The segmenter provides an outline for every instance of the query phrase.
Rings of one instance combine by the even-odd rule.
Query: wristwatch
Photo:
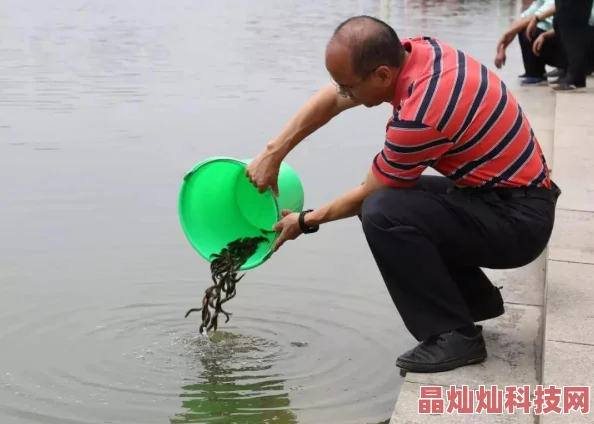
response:
[[[310,227],[305,224],[305,215],[313,211],[312,209],[308,209],[310,210],[305,210],[301,212],[300,212],[298,221],[300,229],[301,229],[302,233],[307,234],[314,233],[318,231],[319,229],[319,225]]]

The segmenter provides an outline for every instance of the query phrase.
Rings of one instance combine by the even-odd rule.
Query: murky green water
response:
[[[208,265],[194,253],[183,236],[177,218],[177,189],[186,170],[208,156],[252,157],[328,77],[322,60],[325,43],[335,25],[350,14],[371,13],[392,23],[402,36],[437,35],[492,64],[497,36],[519,10],[515,1],[291,1],[253,0],[248,1],[32,0],[4,0],[0,5],[0,290],[0,423],[86,424],[219,423],[377,423],[389,418],[400,383],[393,361],[411,342],[375,268],[356,219],[332,224],[318,233],[288,244],[266,265],[249,273],[238,286],[238,295],[226,308],[235,315],[211,343],[197,337],[199,314],[183,319],[187,308],[198,306],[209,282]],[[381,148],[390,107],[350,111],[312,137],[287,159],[304,180],[307,207],[316,207],[360,182],[377,150]],[[510,56],[506,70],[512,79],[519,72]]]

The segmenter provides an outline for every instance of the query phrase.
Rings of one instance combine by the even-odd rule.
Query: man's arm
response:
[[[539,36],[534,42],[532,46],[533,53],[537,56],[539,56],[543,45],[547,39],[549,39],[555,36],[555,31],[556,30],[552,29],[550,30],[545,32],[539,35]]]
[[[534,0],[531,4],[527,9],[520,14],[520,18],[507,30],[501,38],[498,45],[497,50],[499,51],[501,48],[505,50],[507,47],[513,40],[517,34],[526,29],[531,20],[532,16],[537,12],[541,6],[542,8],[543,0]]]
[[[344,98],[338,93],[334,84],[329,83],[310,98],[299,110],[292,118],[286,126],[272,141],[267,144],[266,149],[269,153],[276,155],[278,160],[283,160],[286,155],[305,138],[327,123],[333,118],[344,111],[359,105],[359,104],[348,98]]]
[[[349,218],[360,214],[364,200],[372,193],[377,190],[388,187],[376,178],[372,170],[370,170],[367,175],[365,182],[361,185],[351,190],[345,194],[339,197],[330,203],[306,215],[305,220],[306,225],[311,226],[315,226],[334,221]]]
[[[512,42],[516,35],[525,30],[529,29],[530,24],[534,21],[534,25],[540,20],[544,19],[554,14],[554,7],[552,9],[548,9],[545,13],[549,13],[553,11],[551,15],[543,16],[545,15],[539,16],[537,21],[536,13],[542,6],[544,2],[536,0],[521,14],[521,16],[502,37],[501,37],[497,47],[497,52],[501,49],[506,49],[508,45]]]
[[[452,143],[442,133],[416,121],[405,121],[397,120],[390,123],[383,150],[375,156],[370,170],[364,183],[324,206],[317,209],[305,215],[304,220],[307,226],[316,226],[361,214],[363,203],[370,194],[385,187],[409,187],[415,184],[425,168],[433,163],[452,147]],[[285,210],[283,214],[283,218],[273,226],[273,230],[281,232],[275,243],[274,248],[275,253],[287,240],[293,240],[301,234],[299,222],[299,214]]]
[[[525,18],[521,18],[516,21],[511,27],[508,31],[510,33],[515,35],[519,33],[526,28],[529,23],[531,19],[531,17],[527,17]]]
[[[310,226],[314,226],[354,216],[360,214],[364,200],[373,192],[386,187],[403,188],[409,187],[414,185],[424,170],[444,153],[452,147],[451,141],[444,137],[442,133],[432,128],[420,123],[409,121],[397,121],[390,124],[383,150],[376,156],[364,184],[350,191],[326,205],[310,213],[305,216],[305,223]]]
[[[255,157],[248,164],[245,174],[261,194],[269,187],[277,197],[280,193],[278,189],[278,175],[280,165],[289,152],[304,139],[340,113],[360,104],[348,98],[341,97],[333,84],[329,83],[309,99],[299,110],[277,137],[266,145],[264,149]]]
[[[500,48],[505,49],[509,46],[514,39],[517,34],[526,29],[529,24],[531,19],[530,17],[525,17],[527,18],[522,18],[518,20],[503,34],[498,43],[497,50],[499,52]]]
[[[499,40],[496,49],[496,55],[494,63],[497,68],[499,69],[505,64],[506,60],[506,51],[507,47],[511,44],[514,39],[516,35],[528,27],[531,18],[521,18],[513,24],[511,28],[504,33]]]
[[[539,14],[538,13],[531,16],[530,21],[527,26],[526,31],[526,35],[529,41],[532,41],[534,32],[536,28],[538,22],[548,18],[555,15],[556,11],[555,5],[550,8]]]
[[[539,14],[536,14],[534,17],[538,20],[543,20],[550,17],[555,15],[556,11],[556,10],[555,6],[554,6]]]

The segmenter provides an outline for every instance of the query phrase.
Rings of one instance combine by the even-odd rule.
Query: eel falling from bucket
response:
[[[240,238],[231,242],[217,254],[213,254],[214,259],[211,263],[211,277],[214,284],[205,290],[201,307],[188,310],[185,316],[186,318],[193,312],[198,311],[202,311],[202,323],[199,330],[200,334],[206,334],[212,330],[216,331],[218,324],[218,317],[221,312],[226,318],[226,324],[229,320],[231,314],[222,309],[222,305],[232,299],[236,294],[236,285],[245,275],[245,273],[238,277],[238,270],[257,250],[260,243],[269,241],[265,236],[255,237]],[[226,295],[222,299],[222,293]],[[210,308],[214,310],[212,314]]]

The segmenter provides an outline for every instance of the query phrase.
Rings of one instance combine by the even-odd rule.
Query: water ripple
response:
[[[261,296],[269,296],[275,286],[251,281],[249,287],[250,293],[239,293],[236,305],[228,304],[233,317],[208,339],[197,334],[199,315],[182,318],[188,306],[186,297],[168,298],[168,302],[140,302],[124,304],[102,311],[100,305],[73,308],[58,304],[50,305],[41,314],[35,306],[20,313],[20,322],[0,334],[4,343],[25,333],[38,345],[44,346],[43,357],[56,359],[50,366],[38,366],[33,360],[30,368],[20,374],[8,372],[0,376],[0,390],[9,414],[48,414],[49,419],[61,410],[66,418],[74,414],[79,423],[97,422],[92,414],[104,407],[121,407],[125,397],[127,407],[142,416],[127,423],[147,422],[147,413],[163,414],[163,404],[170,405],[172,399],[179,398],[184,412],[171,414],[170,422],[205,422],[231,414],[241,422],[298,422],[296,417],[349,410],[357,400],[368,410],[383,409],[392,396],[393,376],[382,368],[390,353],[388,348],[376,338],[338,318],[347,314],[364,321],[374,313],[354,295],[343,294],[339,303],[334,303],[332,291],[319,288],[310,291],[314,299],[310,306],[332,305],[333,313],[315,315],[289,305],[299,290],[287,288],[274,306],[259,308],[257,304]],[[4,322],[17,322],[18,316],[0,317]],[[60,360],[66,354],[71,360]]]

